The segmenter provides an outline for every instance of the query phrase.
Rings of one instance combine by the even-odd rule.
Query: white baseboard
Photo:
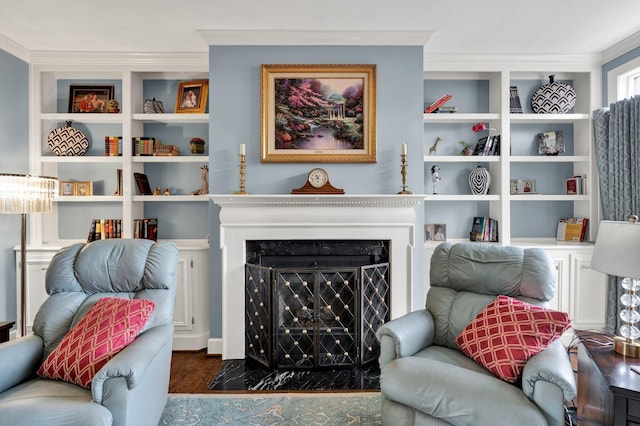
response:
[[[208,339],[207,350],[207,354],[210,355],[220,355],[222,354],[223,342],[222,338],[210,338]]]
[[[207,330],[206,332],[196,334],[182,335],[174,332],[172,347],[173,350],[199,350],[207,347],[210,334]]]

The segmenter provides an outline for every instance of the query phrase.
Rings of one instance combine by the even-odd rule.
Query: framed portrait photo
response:
[[[177,94],[175,112],[178,113],[205,113],[208,93],[208,80],[196,80],[194,81],[180,82]]]
[[[348,65],[263,65],[261,67],[261,162],[267,162],[342,163],[376,163],[376,64]]]
[[[89,196],[93,195],[93,189],[92,182],[88,181],[89,182],[75,182],[75,195],[80,196]]]
[[[60,181],[59,184],[60,195],[63,196],[71,196],[75,195],[75,183],[77,182],[71,181]]]
[[[68,113],[107,113],[109,100],[114,98],[114,85],[70,85],[69,94]]]
[[[446,241],[446,224],[425,224],[425,241]]]

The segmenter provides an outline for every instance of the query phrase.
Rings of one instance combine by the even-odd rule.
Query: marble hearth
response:
[[[416,195],[210,195],[211,201],[220,207],[220,246],[222,262],[222,359],[244,359],[244,267],[247,257],[247,241],[340,240],[389,240],[390,266],[390,318],[396,318],[410,311],[412,306],[413,252],[416,240],[415,217],[415,206],[422,202],[423,197]]]

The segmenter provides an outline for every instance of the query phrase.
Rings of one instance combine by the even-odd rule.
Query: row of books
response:
[[[89,242],[106,239],[122,238],[122,219],[93,219],[91,225],[87,240]],[[134,231],[133,238],[142,238],[157,241],[158,221],[156,218],[147,218],[143,219],[134,219]]]
[[[180,148],[174,145],[163,145],[160,141],[153,137],[132,137],[132,152],[134,156],[180,156]]]
[[[510,86],[510,112],[513,113],[523,113],[521,103],[518,92],[517,86]]]
[[[568,195],[587,195],[587,182],[586,175],[580,176],[577,175],[570,178],[565,179],[565,193]]]
[[[589,221],[588,218],[580,217],[573,217],[569,218],[564,218],[560,219],[558,224],[556,240],[563,241],[584,242]]]
[[[122,156],[122,136],[104,136],[105,144],[105,156]]]
[[[87,242],[106,239],[118,238],[122,237],[122,219],[93,219],[91,225],[88,237]]]
[[[157,218],[146,218],[142,219],[134,219],[133,238],[151,239],[149,240],[157,241],[158,226],[158,222]]]
[[[470,241],[489,242],[498,242],[498,223],[495,219],[488,217],[474,217],[470,234]]]
[[[477,142],[473,154],[475,156],[491,156],[500,155],[500,135],[490,135],[480,138]]]
[[[425,113],[453,113],[457,112],[457,107],[445,107],[444,104],[449,101],[453,96],[449,94],[445,94],[425,108]],[[518,92],[517,86],[510,86],[510,113],[523,113],[522,107]]]

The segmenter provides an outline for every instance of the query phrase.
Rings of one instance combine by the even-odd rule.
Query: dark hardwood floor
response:
[[[209,392],[208,387],[215,377],[222,364],[221,356],[217,355],[212,356],[208,356],[205,349],[198,351],[174,351],[172,358],[169,388],[169,393],[205,393]]]

